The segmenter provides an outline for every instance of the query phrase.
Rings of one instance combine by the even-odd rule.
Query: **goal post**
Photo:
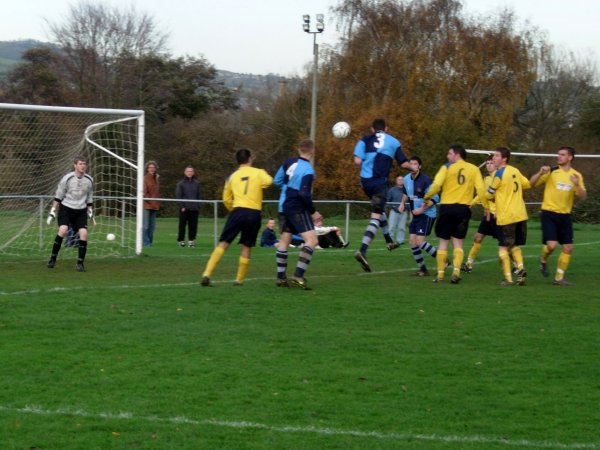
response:
[[[46,225],[45,217],[61,176],[73,170],[73,158],[81,154],[88,161],[88,172],[94,179],[94,206],[97,225],[89,224],[88,254],[98,257],[112,255],[128,256],[142,253],[144,150],[144,112],[140,110],[128,110],[24,105],[0,103],[0,224],[0,255],[31,256],[47,255],[56,234],[56,224]],[[115,234],[115,241],[107,241],[105,236],[110,233]]]

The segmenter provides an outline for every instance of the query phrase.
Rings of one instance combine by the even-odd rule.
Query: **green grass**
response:
[[[0,319],[0,448],[13,449],[170,449],[215,448],[246,449],[387,448],[417,449],[600,448],[600,361],[600,296],[596,287],[599,226],[579,225],[575,231],[577,240],[568,278],[575,283],[572,287],[554,286],[537,272],[539,225],[532,221],[524,253],[530,274],[525,287],[501,287],[495,244],[485,240],[476,269],[457,286],[408,276],[415,266],[407,246],[388,253],[379,237],[368,254],[374,273],[364,274],[352,256],[366,221],[353,222],[349,249],[317,251],[307,275],[313,291],[275,288],[273,250],[256,248],[245,286],[232,287],[237,264],[237,248],[229,249],[214,275],[215,287],[202,289],[197,283],[212,246],[212,226],[203,221],[197,249],[178,248],[174,220],[160,219],[154,246],[138,258],[88,258],[84,275],[74,271],[75,252],[64,252],[54,270],[45,269],[45,260],[1,258]],[[290,261],[296,262],[297,251],[293,249]]]

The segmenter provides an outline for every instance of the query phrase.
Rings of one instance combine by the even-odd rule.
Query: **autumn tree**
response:
[[[386,117],[393,133],[402,140],[408,153],[419,154],[427,165],[442,163],[448,143],[459,141],[470,146],[490,146],[505,143],[511,132],[514,111],[523,103],[529,87],[535,76],[533,69],[535,42],[529,32],[516,29],[514,16],[509,12],[478,21],[462,14],[462,2],[455,0],[417,0],[413,1],[377,0],[345,0],[335,9],[344,35],[339,47],[325,54],[320,77],[321,92],[328,92],[320,98],[319,142],[325,142],[327,154],[318,161],[318,170],[335,176],[317,178],[317,188],[320,196],[355,196],[359,194],[356,171],[349,162],[353,145],[348,141],[334,141],[329,134],[330,125],[343,118],[353,124],[355,139],[368,132],[371,121],[377,116]]]

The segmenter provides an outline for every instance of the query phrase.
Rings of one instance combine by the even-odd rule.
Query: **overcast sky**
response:
[[[284,75],[302,74],[306,64],[312,60],[312,37],[302,32],[302,14],[324,13],[326,17],[326,31],[317,38],[319,43],[334,44],[338,38],[329,8],[337,0],[126,0],[122,1],[104,0],[105,5],[134,5],[138,11],[149,13],[163,30],[170,34],[169,45],[173,55],[203,56],[218,69],[257,74],[276,73]],[[548,39],[554,44],[581,56],[592,55],[594,61],[600,61],[600,0],[463,0],[466,12],[471,14],[492,13],[507,6],[512,8],[521,22],[527,20],[533,25],[547,32]],[[15,40],[25,38],[48,40],[47,27],[44,19],[58,23],[67,13],[70,4],[76,4],[78,0],[20,0],[10,2],[10,7],[3,8],[0,40]]]

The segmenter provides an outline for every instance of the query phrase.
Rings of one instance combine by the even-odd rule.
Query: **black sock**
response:
[[[78,255],[78,263],[83,263],[86,254],[87,248],[87,241],[80,240],[79,242]]]
[[[54,243],[52,248],[51,259],[52,259],[56,260],[59,252],[61,248],[63,240],[63,237],[56,235]]]

